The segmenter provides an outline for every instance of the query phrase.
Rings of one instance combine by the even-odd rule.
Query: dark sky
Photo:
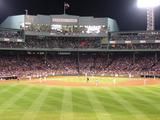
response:
[[[106,17],[110,17],[117,20],[118,24],[119,24],[120,30],[126,31],[127,30],[145,30],[146,26],[146,11],[143,9],[138,9],[136,5],[136,0],[65,0],[67,2],[70,4],[70,8],[67,10],[67,14],[77,15],[84,16]],[[29,9],[29,14],[35,14],[33,15],[39,14],[43,14],[47,15],[52,14],[63,14],[63,6],[64,0],[5,0],[0,0],[0,21],[2,21],[8,16],[12,15],[23,14],[25,13],[25,9]],[[156,8],[155,12],[156,16],[156,29],[160,29],[160,7]]]

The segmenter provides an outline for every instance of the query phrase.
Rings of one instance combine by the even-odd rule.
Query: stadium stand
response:
[[[71,55],[61,55],[49,53],[45,58],[45,56],[43,52],[38,54],[33,54],[21,53],[17,54],[17,52],[10,54],[7,53],[9,52],[5,52],[4,55],[1,55],[0,60],[0,66],[1,70],[0,73],[1,77],[13,77],[11,76],[24,77],[31,76],[36,77],[40,76],[65,75],[79,75],[77,74],[85,75],[86,73],[89,75],[100,75],[114,76],[115,74],[129,76],[127,75],[131,74],[135,76],[139,76],[144,74],[147,75],[159,75],[160,73],[160,61],[159,63],[160,57],[156,58],[153,54],[153,53],[148,54],[144,53],[137,54],[135,58],[131,55],[127,53],[111,53],[110,55],[106,54],[98,53],[91,53],[93,54],[86,53],[80,54],[79,59],[75,53]]]
[[[160,31],[141,31],[121,32],[117,32],[118,29],[116,21],[109,18],[104,18],[84,17],[64,15],[52,16],[45,16],[41,15],[36,16],[32,16],[28,15],[26,20],[26,16],[20,16],[23,21],[15,23],[14,28],[10,25],[10,29],[5,30],[4,27],[9,27],[8,25],[13,21],[18,21],[16,16],[9,17],[8,20],[4,21],[0,26],[4,28],[0,30],[0,50],[1,54],[0,59],[0,74],[1,78],[8,77],[26,77],[31,76],[36,77],[41,76],[64,75],[84,75],[113,76],[117,75],[122,76],[129,76],[130,73],[134,76],[145,76],[149,75],[154,76],[160,76],[160,58],[159,54],[160,46]],[[25,24],[22,22],[26,22]]]

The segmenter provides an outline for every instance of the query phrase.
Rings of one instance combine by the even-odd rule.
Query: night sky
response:
[[[118,24],[119,24],[120,30],[124,31],[133,30],[145,30],[146,28],[146,10],[137,8],[136,1],[137,0],[65,0],[66,2],[70,4],[70,8],[67,10],[67,14],[85,16],[106,17],[110,17],[117,20]],[[52,14],[63,14],[63,6],[64,0],[0,0],[0,22],[1,22],[8,16],[13,15],[24,14],[26,8],[29,12],[29,14],[34,14],[32,15],[41,14],[49,15]],[[156,16],[156,29],[160,29],[160,7],[156,8],[155,12]]]

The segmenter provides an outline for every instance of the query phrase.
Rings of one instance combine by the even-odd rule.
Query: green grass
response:
[[[78,88],[72,87],[50,87],[42,85],[42,86],[13,83],[9,84],[0,84],[0,120],[160,120],[160,86],[133,87],[104,88],[100,87],[76,87]]]
[[[86,82],[87,77],[84,76],[67,76],[69,77],[65,76],[66,77],[62,76],[57,76],[55,77],[51,77],[46,79],[49,80],[61,81],[68,82]],[[88,76],[88,78],[91,80],[88,82],[96,82],[96,80],[97,80],[102,83],[112,83],[114,79],[118,82],[124,82],[130,80],[128,79],[133,79],[131,78],[123,78],[117,77],[119,78],[115,77],[116,78],[110,77],[105,77],[101,76],[103,77],[93,76]]]

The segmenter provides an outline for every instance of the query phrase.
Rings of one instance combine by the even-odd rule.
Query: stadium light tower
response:
[[[155,19],[154,12],[154,8],[160,5],[160,0],[138,0],[137,5],[139,8],[143,8],[147,9],[147,29],[148,31],[152,31],[155,30]]]

